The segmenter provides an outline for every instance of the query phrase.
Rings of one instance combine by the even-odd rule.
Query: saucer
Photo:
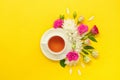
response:
[[[66,35],[63,29],[59,28],[55,29],[53,28],[51,29],[50,29],[44,33],[40,41],[40,45],[43,55],[47,57],[48,59],[55,60],[56,61],[61,60],[65,58],[67,53],[70,51],[71,51],[71,44],[68,40]],[[61,54],[52,54],[48,49],[47,43],[48,39],[53,35],[58,35],[62,36],[65,40],[66,48]]]

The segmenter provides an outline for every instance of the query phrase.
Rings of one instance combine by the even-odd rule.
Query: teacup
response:
[[[66,42],[64,36],[63,35],[55,34],[53,35],[52,35],[48,38],[47,45],[48,51],[53,54],[57,55],[58,54],[62,54],[65,50],[66,46]]]

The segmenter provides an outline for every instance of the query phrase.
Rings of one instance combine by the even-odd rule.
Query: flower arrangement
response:
[[[69,41],[70,41],[72,45],[71,47],[72,47],[71,51],[68,52],[65,59],[61,60],[60,61],[60,65],[63,67],[67,66],[65,65],[72,66],[78,64],[78,62],[82,61],[82,62],[87,63],[89,63],[91,60],[92,59],[88,56],[91,56],[95,58],[99,57],[98,56],[98,52],[95,49],[95,48],[91,46],[91,41],[96,42],[98,41],[95,38],[98,33],[99,35],[99,31],[96,25],[95,24],[89,32],[88,27],[87,25],[83,23],[84,18],[85,17],[81,16],[77,19],[77,14],[75,11],[73,14],[73,18],[71,19],[66,19],[65,20],[64,15],[60,15],[59,19],[55,20],[53,26],[55,29],[60,28],[62,28],[65,32],[67,36]],[[94,16],[89,19],[90,20],[91,20],[95,17]],[[82,60],[80,59],[83,59],[83,62]]]

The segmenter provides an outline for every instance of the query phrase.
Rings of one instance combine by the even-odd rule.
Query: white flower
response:
[[[62,26],[64,31],[65,31],[66,34],[68,38],[71,42],[73,41],[73,37],[76,37],[77,31],[75,21],[72,19],[66,19],[68,20],[64,20],[63,26]]]
[[[92,56],[95,58],[99,57],[98,56],[98,51],[92,51]]]
[[[81,52],[82,48],[82,41],[80,40],[76,40],[76,45],[75,52],[76,50],[79,54]]]
[[[74,50],[79,53],[81,52],[83,40],[82,42],[81,39],[82,38],[76,31],[70,35],[68,35],[68,38],[72,45],[73,48],[74,46]]]
[[[75,32],[71,34],[71,38],[72,37],[74,42],[79,42],[82,37],[79,35],[77,31],[75,31]]]
[[[80,52],[81,52],[82,45],[82,41],[80,39],[83,37],[80,35],[79,34],[76,27],[75,20],[71,19],[66,19],[68,20],[64,20],[63,26],[62,26],[64,30],[65,31],[69,41],[71,42],[71,44],[75,46],[75,51],[79,53]]]
[[[76,32],[76,27],[75,20],[73,19],[66,19],[68,20],[64,20],[63,26],[62,26],[64,30],[74,33],[75,30]]]
[[[92,60],[87,56],[85,56],[84,55],[83,60],[85,63],[88,63]]]

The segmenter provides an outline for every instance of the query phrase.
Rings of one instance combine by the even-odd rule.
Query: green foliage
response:
[[[64,19],[64,15],[60,15],[60,19]]]
[[[90,46],[84,46],[84,49],[94,49],[94,47]]]
[[[97,42],[97,40],[93,37],[95,36],[88,36],[89,39],[95,42]]]
[[[64,67],[66,66],[65,61],[65,59],[61,60],[60,59],[60,64],[63,68]]]
[[[77,13],[75,11],[73,14],[73,15],[74,20],[77,16]]]
[[[87,55],[89,54],[86,50],[82,49],[82,52]]]

